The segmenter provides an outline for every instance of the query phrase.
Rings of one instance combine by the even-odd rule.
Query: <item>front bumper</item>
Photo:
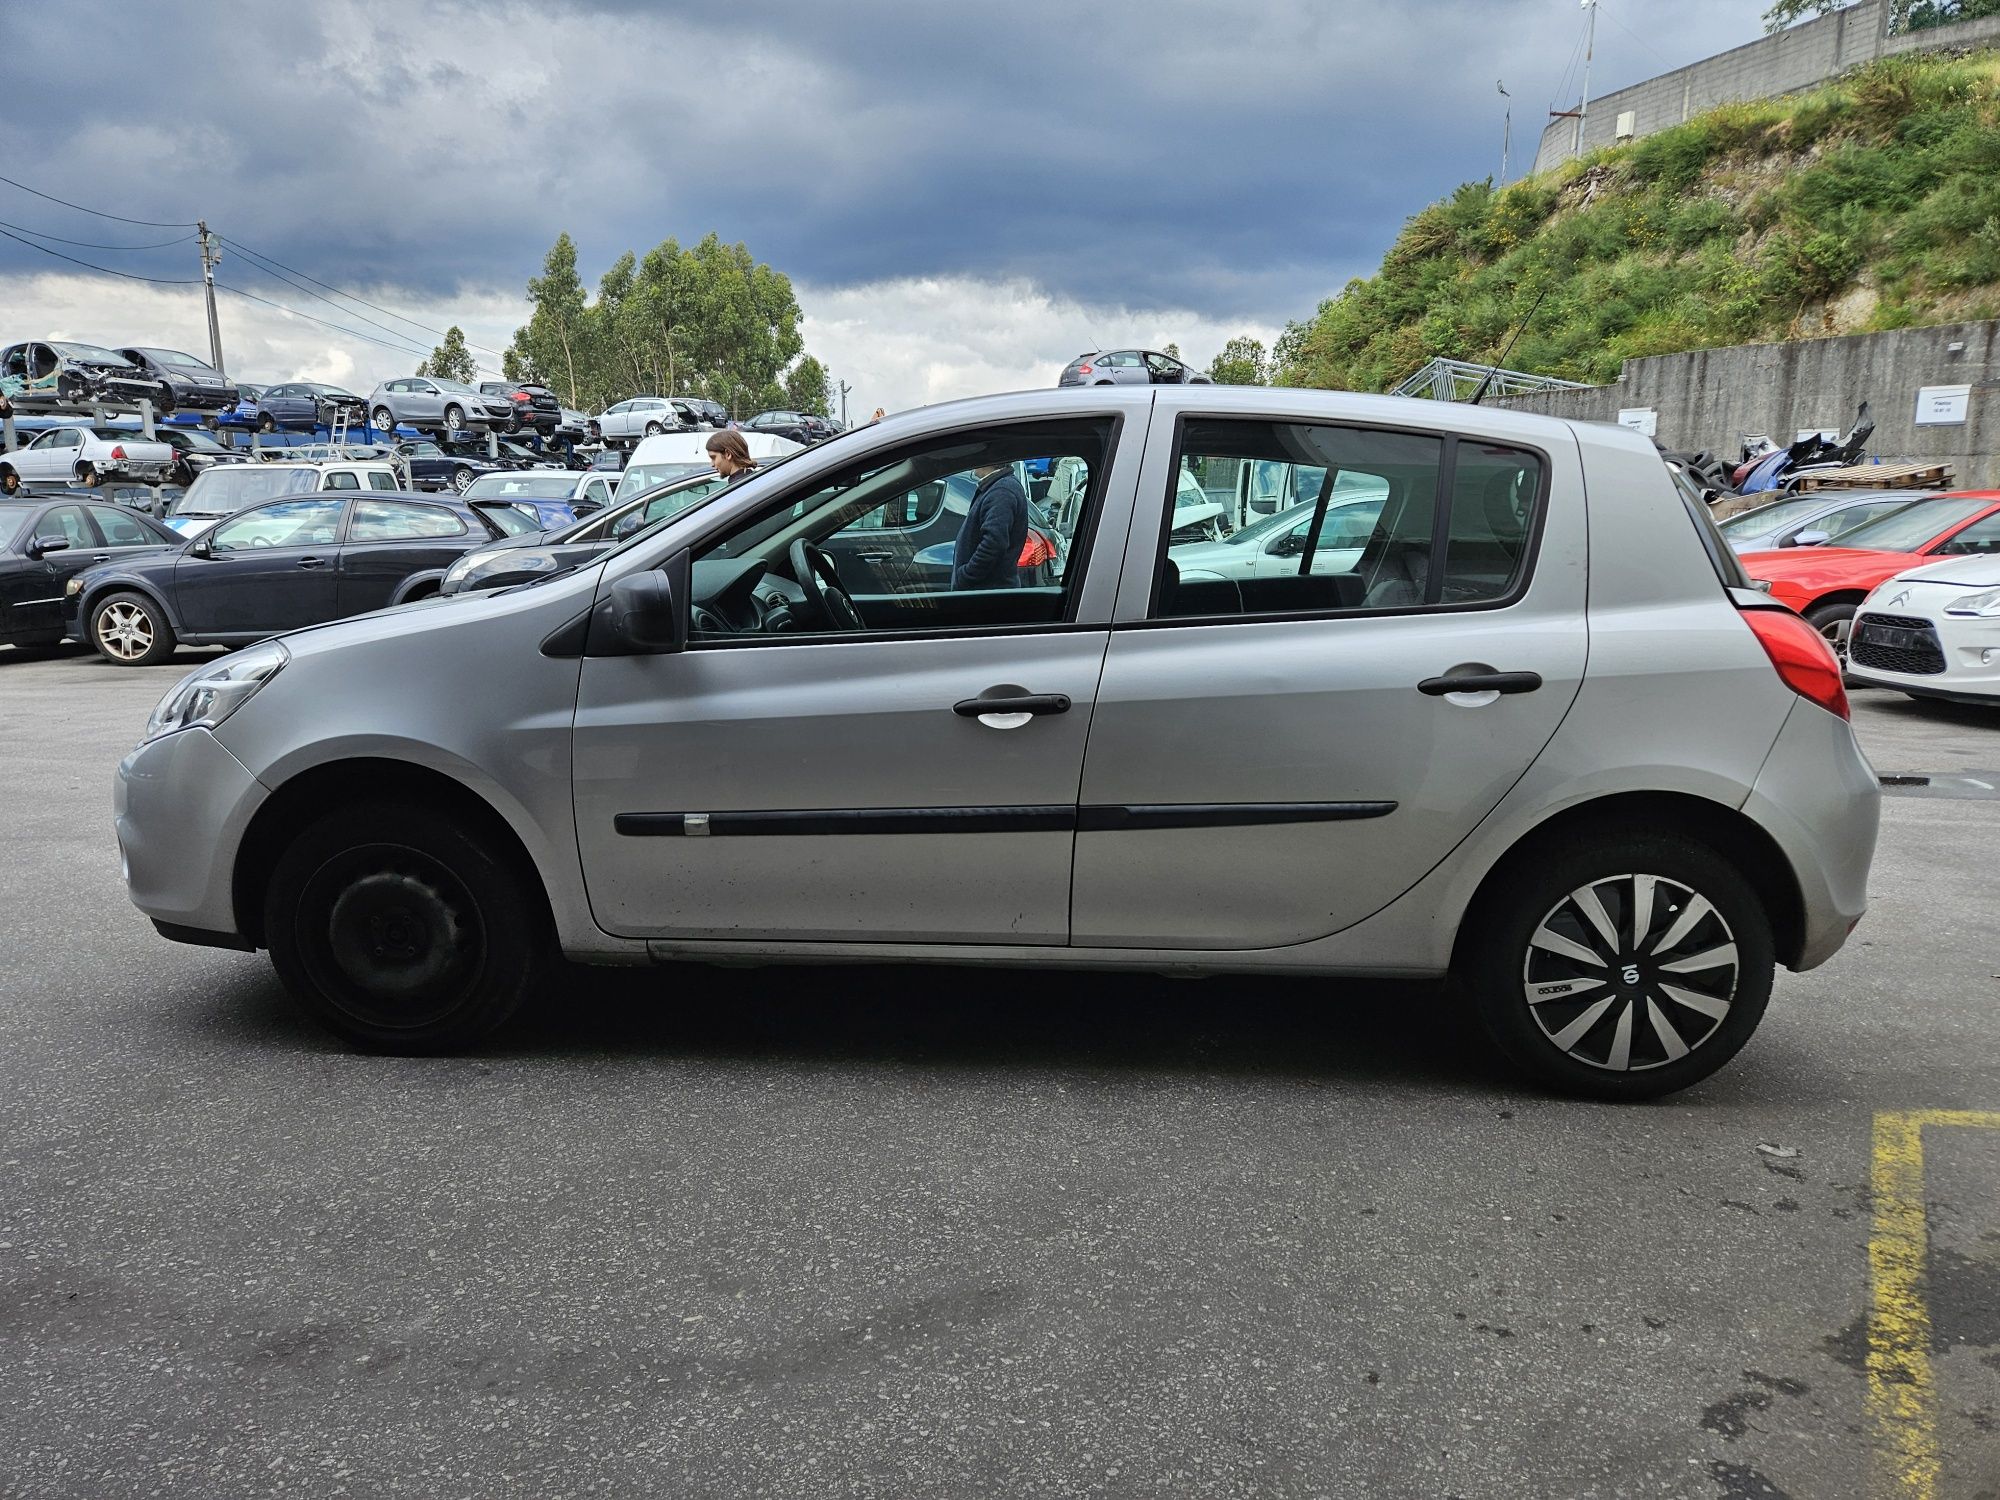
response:
[[[133,750],[119,765],[114,788],[114,819],[129,896],[138,910],[158,924],[225,937],[238,936],[232,886],[236,852],[253,816],[269,793],[205,728],[190,728],[163,736]]]
[[[1775,840],[1795,876],[1802,900],[1803,919],[1799,954],[1788,966],[1800,972],[1818,966],[1837,952],[1866,910],[1867,882],[1879,825],[1881,794],[1876,774],[1864,756],[1848,722],[1802,699],[1793,706],[1741,811]]]
[[[174,386],[173,391],[177,411],[208,411],[221,412],[230,410],[237,406],[240,398],[234,389],[226,387]]]
[[[1865,660],[1875,652],[1858,642],[1850,647],[1849,673],[1856,681],[1925,696],[1959,701],[2000,703],[2000,618],[1982,618],[1948,615],[1937,609],[1904,609],[1893,611],[1861,611],[1854,622],[1857,630],[1872,618],[1901,625],[1921,623],[1931,631],[1922,651],[1882,652],[1876,661]],[[1920,667],[1941,666],[1941,670],[1904,671],[1891,668],[1887,662]],[[1978,591],[1967,587],[1948,591],[1954,596]]]

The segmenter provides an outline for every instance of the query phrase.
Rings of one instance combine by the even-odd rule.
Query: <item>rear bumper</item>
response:
[[[114,786],[114,819],[129,897],[144,915],[167,928],[176,941],[191,941],[189,931],[209,934],[208,941],[223,946],[239,945],[232,886],[236,851],[253,815],[268,794],[247,769],[205,729],[194,728],[172,733],[134,749],[120,764]]]
[[[1793,871],[1801,896],[1803,920],[1799,953],[1789,966],[1799,972],[1816,967],[1837,952],[1866,910],[1867,880],[1878,832],[1881,797],[1878,781],[1847,722],[1803,700],[1793,706],[1741,810],[1773,837]]]

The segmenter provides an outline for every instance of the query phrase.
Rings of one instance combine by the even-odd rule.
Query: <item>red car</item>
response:
[[[1850,624],[1860,603],[1875,586],[1918,563],[1917,558],[2000,552],[2000,491],[1960,492],[1921,500],[1847,531],[1825,545],[1746,554],[1739,560],[1752,579],[1769,582],[1771,595],[1797,611],[1824,634],[1844,661]]]

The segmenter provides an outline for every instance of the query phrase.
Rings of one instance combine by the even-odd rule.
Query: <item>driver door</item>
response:
[[[660,940],[733,939],[1056,945],[1067,943],[1077,795],[1144,426],[1121,440],[1114,419],[1068,415],[930,437],[791,487],[751,511],[735,510],[691,546],[691,646],[679,654],[590,656],[583,660],[574,741],[575,812],[590,902],[598,924],[614,934]],[[1095,478],[1085,504],[1085,542],[1060,584],[870,597],[843,560],[833,563],[863,623],[836,630],[797,578],[794,543],[824,544],[853,521],[970,465],[1080,455]],[[979,701],[1033,699],[1024,709],[980,714]]]
[[[338,548],[347,503],[335,496],[315,495],[267,503],[225,520],[200,539],[207,556],[193,550],[183,553],[175,567],[175,601],[183,634],[266,636],[335,618]]]

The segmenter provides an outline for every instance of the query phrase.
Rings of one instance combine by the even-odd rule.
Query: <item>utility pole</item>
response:
[[[1510,164],[1511,126],[1511,101],[1506,107],[1503,125],[1503,155],[1499,186],[1504,187],[1507,181]],[[1496,88],[1502,97],[1511,100],[1511,96],[1504,86],[1504,80],[1496,80]]]
[[[848,416],[848,406],[847,399],[852,387],[843,378],[839,383],[839,388],[841,408],[840,414],[842,427],[846,427]]]
[[[204,221],[198,221],[199,234],[208,327],[211,347],[211,362],[218,373],[226,375],[223,358],[215,298],[214,267],[220,260],[220,252],[214,235],[208,230]]]
[[[1594,54],[1594,36],[1597,13],[1597,0],[1582,0],[1583,8],[1588,12],[1586,49],[1582,77],[1582,95],[1577,117],[1573,156],[1581,157],[1584,133],[1587,121],[1591,65]]]

